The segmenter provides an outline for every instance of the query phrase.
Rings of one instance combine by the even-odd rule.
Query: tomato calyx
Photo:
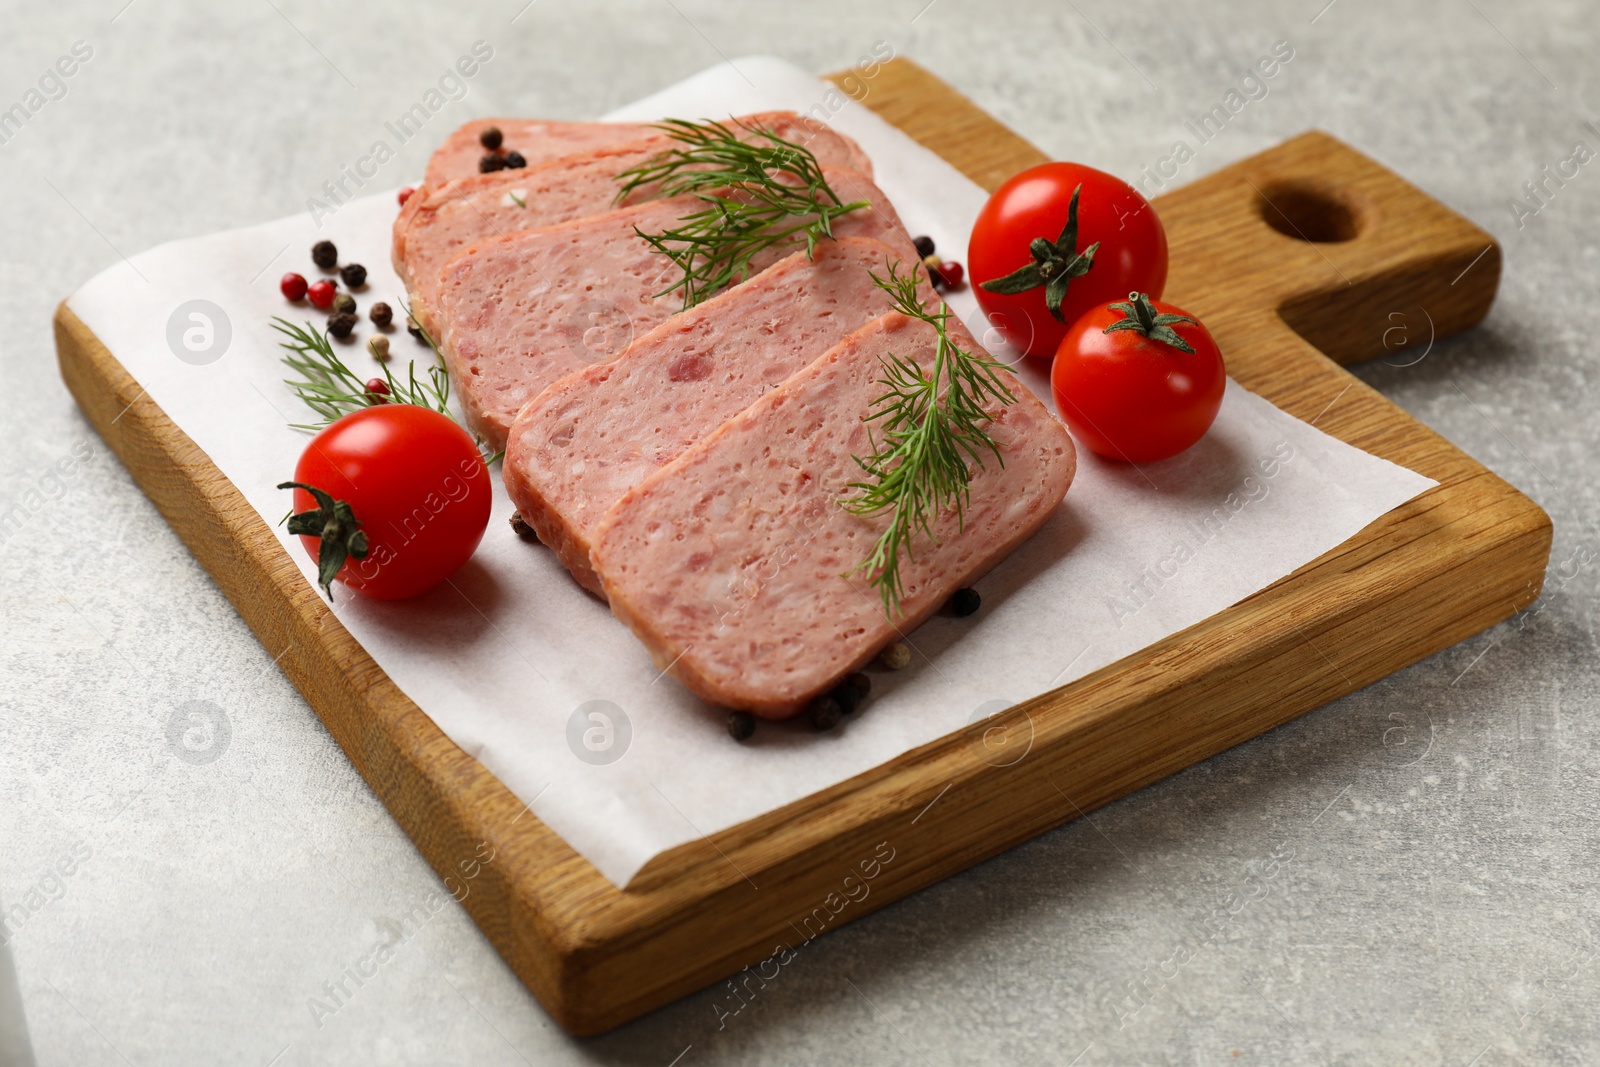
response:
[[[318,508],[290,515],[286,521],[289,534],[315,537],[320,543],[318,558],[318,582],[332,602],[331,584],[348,558],[363,560],[369,552],[368,538],[347,502],[336,500],[322,489],[303,483],[290,481],[278,484],[277,489],[303,489],[312,495],[318,503]]]
[[[1098,240],[1080,253],[1077,248],[1078,204],[1082,183],[1075,187],[1070,199],[1067,222],[1054,244],[1043,237],[1036,237],[1030,243],[1029,249],[1034,261],[1004,276],[981,283],[980,288],[1002,295],[1016,295],[1044,285],[1046,308],[1057,321],[1065,322],[1061,308],[1072,280],[1087,273],[1093,265],[1093,257],[1101,245]]]
[[[1177,323],[1197,324],[1197,320],[1185,315],[1157,312],[1153,306],[1148,295],[1137,292],[1130,292],[1127,300],[1108,305],[1109,309],[1120,312],[1124,317],[1104,328],[1103,333],[1108,334],[1120,331],[1133,331],[1152,340],[1189,354],[1194,354],[1196,350],[1172,328]]]

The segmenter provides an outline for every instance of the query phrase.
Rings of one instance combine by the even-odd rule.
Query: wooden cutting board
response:
[[[527,986],[569,1032],[594,1035],[749,966],[739,985],[753,991],[809,939],[1345,694],[1506,618],[1537,598],[1551,547],[1551,522],[1535,504],[1338,366],[1395,350],[1397,325],[1410,332],[1409,359],[1426,339],[1472,327],[1487,313],[1497,288],[1502,255],[1492,237],[1372,161],[1322,133],[1309,133],[1157,199],[1171,241],[1169,298],[1207,321],[1239,383],[1344,441],[1439,480],[1439,485],[1266,590],[1146,650],[792,805],[656,857],[624,891],[615,888],[414,706],[350,637],[243,498],[63,304],[55,316],[60,372],[86,414],[269,650],[289,649],[280,662],[358,769],[452,890],[472,875],[465,906]],[[920,67],[899,59],[868,80],[854,71],[834,77],[845,89],[987,188],[1046,157]]]

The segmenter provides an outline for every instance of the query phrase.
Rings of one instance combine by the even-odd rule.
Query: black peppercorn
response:
[[[956,591],[949,601],[949,607],[956,616],[961,617],[970,616],[978,611],[981,603],[981,599],[978,593],[970,588],[964,588]]]
[[[312,259],[316,266],[325,269],[332,269],[337,265],[338,259],[337,247],[330,241],[325,240],[315,243],[311,250]]]
[[[933,254],[936,250],[935,243],[931,237],[925,235],[913,237],[913,243],[919,257],[926,257]]]
[[[330,316],[327,322],[328,332],[336,338],[343,340],[349,338],[357,323],[357,316],[348,312],[339,312]]]
[[[489,173],[501,170],[505,167],[505,162],[504,158],[496,154],[489,154],[482,157],[479,162],[479,169],[480,173]]]
[[[495,126],[489,126],[481,130],[479,136],[480,144],[486,149],[492,152],[500,148],[503,140],[502,130]]]
[[[842,714],[847,715],[854,713],[861,701],[860,694],[847,682],[841,684],[831,691],[829,696],[838,703]]]
[[[737,741],[744,741],[754,734],[755,726],[755,719],[750,713],[742,711],[731,711],[727,719],[727,729],[730,735]]]
[[[831,730],[838,724],[843,715],[843,709],[834,695],[830,694],[813,699],[807,713],[813,727],[820,732]]]
[[[520,539],[530,543],[538,543],[540,539],[534,528],[523,519],[519,512],[514,512],[510,518],[510,525]]]
[[[846,676],[845,683],[853,689],[859,698],[865,698],[871,691],[871,679],[867,674],[860,672],[854,672]]]
[[[334,299],[333,307],[336,312],[354,314],[358,308],[354,297],[347,293],[337,293]]]
[[[526,160],[522,154],[514,150],[506,153],[504,157],[504,167],[508,169],[520,169],[526,167]]]
[[[927,270],[931,282],[936,289],[944,290],[946,283],[944,277],[938,268],[925,262],[923,267]]]
[[[381,329],[388,329],[392,322],[393,312],[386,302],[375,302],[369,310],[369,318],[375,326]]]
[[[341,279],[349,289],[359,288],[365,284],[367,277],[367,272],[365,267],[357,263],[352,263],[344,266],[340,271]]]

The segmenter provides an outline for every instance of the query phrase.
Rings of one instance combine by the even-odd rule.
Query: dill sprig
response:
[[[275,316],[272,327],[290,338],[279,345],[287,351],[282,361],[297,377],[284,379],[298,397],[320,417],[319,423],[293,424],[296,429],[315,431],[356,410],[386,402],[408,403],[432,409],[448,416],[449,378],[442,364],[436,361],[419,380],[415,361],[408,361],[405,378],[397,379],[386,363],[382,367],[382,376],[389,390],[388,397],[379,397],[367,390],[364,379],[346,365],[335,350],[327,334],[318,331],[308,323],[301,327]]]
[[[870,480],[849,483],[852,495],[839,502],[847,510],[865,517],[891,511],[890,520],[867,558],[849,573],[866,571],[881,595],[886,616],[897,612],[904,592],[900,558],[913,559],[912,540],[919,533],[938,543],[933,527],[940,513],[953,506],[960,524],[969,495],[972,463],[983,469],[986,452],[1005,466],[999,447],[984,428],[990,417],[982,405],[987,401],[1014,404],[1015,396],[996,372],[1004,365],[961,349],[947,334],[948,306],[941,301],[936,312],[925,310],[918,294],[916,275],[904,276],[890,263],[887,279],[872,274],[874,282],[889,295],[894,310],[932,325],[937,334],[935,354],[927,374],[917,361],[891,353],[881,358],[885,392],[873,401],[871,413],[865,416],[874,453],[866,458],[852,457]]]
[[[387,362],[381,365],[382,375],[390,393],[380,399],[367,390],[365,382],[340,359],[327,334],[319,332],[308,323],[302,328],[276,316],[272,326],[290,339],[279,344],[288,352],[282,362],[300,377],[283,380],[323,421],[310,424],[292,424],[292,428],[313,432],[356,410],[386,402],[415,404],[438,412],[455,421],[449,407],[450,381],[439,345],[414,316],[409,306],[401,302],[409,322],[414,325],[433,353],[435,361],[426,371],[425,379],[418,378],[416,361],[408,361],[405,379],[396,380]],[[475,432],[471,434],[487,467],[502,458],[505,451],[490,452],[488,442]]]
[[[832,224],[838,217],[871,205],[866,199],[844,203],[827,182],[817,159],[807,148],[765,129],[734,121],[734,127],[718,122],[695,123],[673,119],[658,125],[677,145],[616,176],[621,185],[616,203],[645,188],[654,197],[694,196],[706,206],[681,218],[678,226],[657,234],[636,233],[683,271],[683,278],[654,295],[663,296],[681,288],[685,310],[751,274],[751,260],[770,247],[803,240],[810,255],[819,240],[833,237]]]

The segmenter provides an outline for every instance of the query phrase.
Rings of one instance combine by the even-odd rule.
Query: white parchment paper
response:
[[[546,549],[521,543],[505,525],[512,508],[500,490],[489,532],[474,560],[447,585],[409,603],[376,603],[340,590],[334,611],[382,668],[457,744],[480,761],[614,883],[624,885],[654,854],[801,798],[965,725],[974,717],[1070,681],[1215,613],[1340,544],[1374,519],[1433,485],[1433,481],[1341,443],[1230,382],[1220,415],[1204,442],[1174,460],[1138,468],[1106,463],[1082,451],[1077,481],[1047,526],[980,584],[983,610],[972,619],[935,618],[911,636],[918,653],[910,670],[876,674],[870,705],[838,730],[820,737],[799,725],[767,725],[742,746],[727,737],[722,716],[658,673],[643,648],[603,605],[580,591]],[[277,277],[292,268],[312,276],[307,249],[325,236],[370,270],[361,312],[380,298],[397,307],[404,294],[387,262],[395,196],[390,192],[348,203],[318,228],[307,215],[158,247],[103,272],[70,299],[70,305],[164,410],[212,459],[279,535],[311,581],[313,566],[278,524],[290,502],[274,485],[290,477],[306,439],[286,425],[308,419],[282,379],[270,317],[290,311],[277,291]],[[966,237],[985,194],[946,164],[829,86],[774,58],[746,58],[722,65],[619,112],[609,118],[712,117],[785,107],[825,117],[866,147],[882,185],[913,232],[931,234],[945,253],[964,260]],[[399,357],[427,355],[401,330],[391,336]],[[976,304],[962,292],[951,303],[971,323]],[[370,364],[358,344],[346,356],[357,368]],[[1042,377],[1028,382],[1049,401]]]

